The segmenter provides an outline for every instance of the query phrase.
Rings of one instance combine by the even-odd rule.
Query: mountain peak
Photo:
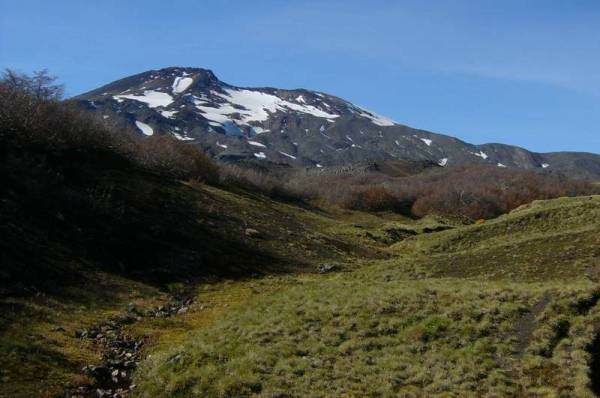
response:
[[[194,78],[206,82],[221,82],[217,77],[212,70],[203,68],[194,67],[190,67],[170,66],[172,67],[167,67],[156,70],[147,71],[146,73],[152,75],[160,75],[166,77],[174,77],[179,76],[183,77],[190,76],[194,76]]]
[[[444,167],[463,164],[486,164],[501,167],[513,167],[566,172],[574,176],[600,175],[600,156],[537,154],[515,147],[491,144],[473,145],[448,136],[407,127],[355,105],[341,98],[312,90],[239,87],[220,81],[211,70],[194,67],[174,66],[148,71],[119,80],[77,97],[86,108],[101,114],[102,119],[121,120],[143,135],[170,135],[178,139],[197,144],[210,154],[220,159],[278,163],[319,169],[330,166],[342,166],[364,162],[390,159],[428,161]],[[585,167],[580,165],[585,157]]]

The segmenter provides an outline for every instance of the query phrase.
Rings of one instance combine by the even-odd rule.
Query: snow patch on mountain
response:
[[[376,125],[384,127],[387,126],[392,126],[396,124],[393,120],[362,108],[357,107],[360,116],[370,119],[372,123],[376,124]]]
[[[261,159],[265,159],[266,158],[266,154],[265,156],[264,152],[257,152],[259,153],[254,153],[254,156],[257,158]]]
[[[476,156],[480,157],[485,160],[486,159],[488,158],[488,155],[482,151],[477,152],[479,153],[471,152],[471,153]]]
[[[290,109],[300,112],[310,114],[316,117],[325,118],[332,123],[335,121],[331,120],[337,118],[341,115],[335,114],[331,114],[321,110],[311,105],[299,105],[281,100],[283,101],[282,105]]]
[[[446,166],[448,162],[448,158],[443,158],[438,161],[438,165],[442,166],[442,167]]]
[[[266,145],[263,144],[259,142],[255,141],[248,140],[247,143],[254,146],[266,148]]]
[[[260,134],[270,132],[270,130],[269,129],[265,129],[259,126],[252,126],[252,129],[255,134]]]
[[[420,138],[420,140],[424,142],[427,146],[431,146],[432,142],[432,140],[430,139],[424,138]]]
[[[217,108],[210,106],[203,106],[204,102],[197,100],[194,101],[196,108],[202,112],[202,116],[211,121],[220,124],[231,121],[229,117],[230,113],[234,113],[235,109],[227,110],[223,108]]]
[[[173,98],[169,94],[157,91],[151,90],[145,90],[143,95],[133,95],[129,94],[125,95],[117,95],[112,97],[120,102],[119,100],[128,99],[137,101],[145,103],[151,108],[161,107],[165,107],[169,105],[173,102]]]
[[[149,125],[139,121],[135,121],[135,124],[139,130],[141,130],[142,133],[148,136],[152,136],[154,133],[154,132],[151,126],[149,126]]]
[[[168,111],[162,110],[158,112],[164,117],[167,118],[173,118],[173,116],[179,111]]]
[[[279,151],[279,153],[287,157],[292,159],[296,159],[296,157],[292,155],[285,152]]]
[[[188,135],[183,135],[176,132],[171,132],[173,136],[179,140],[184,141],[192,141],[195,139],[191,137],[186,136]]]
[[[189,77],[176,77],[174,81],[172,86],[172,90],[174,94],[179,94],[183,92],[193,83],[193,79]]]
[[[211,121],[223,124],[234,119],[240,124],[250,126],[258,134],[269,131],[256,126],[251,126],[249,122],[263,122],[269,119],[271,115],[278,111],[292,110],[309,114],[316,117],[325,118],[329,120],[339,117],[339,115],[325,112],[311,105],[300,105],[286,101],[276,96],[258,91],[243,89],[232,89],[226,88],[223,93],[215,91],[211,91],[212,95],[220,98],[227,102],[216,103],[211,101],[207,98],[199,98],[195,97],[194,102],[196,108],[202,112],[202,116]]]
[[[235,113],[240,113],[243,122],[246,123],[252,121],[266,121],[272,113],[279,111],[285,111],[285,108],[313,115],[313,116],[322,118],[333,119],[340,116],[336,114],[330,114],[310,105],[301,105],[286,101],[276,96],[258,91],[243,89],[224,89],[225,93],[211,92],[229,102],[221,105],[221,109],[228,114]],[[245,109],[232,108],[230,104],[237,105]]]

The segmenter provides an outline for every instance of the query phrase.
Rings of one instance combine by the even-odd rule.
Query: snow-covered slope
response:
[[[222,82],[210,71],[205,69],[173,67],[143,73],[117,81],[75,98],[90,110],[101,114],[104,120],[116,119],[134,126],[141,135],[169,134],[178,139],[198,144],[214,156],[228,161],[249,160],[280,163],[316,168],[375,160],[391,159],[428,160],[443,167],[460,164],[485,163],[502,167],[514,167],[552,171],[561,171],[580,177],[600,177],[600,156],[592,154],[545,154],[533,153],[517,147],[498,144],[472,145],[451,137],[404,126],[337,97],[319,92],[301,89],[293,90],[270,88],[241,88]]]

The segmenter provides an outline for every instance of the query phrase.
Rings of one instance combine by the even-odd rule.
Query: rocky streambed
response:
[[[91,344],[97,345],[102,352],[102,360],[96,364],[90,364],[83,367],[82,374],[92,380],[91,384],[70,388],[65,393],[65,398],[120,398],[125,397],[137,387],[133,383],[133,374],[143,356],[143,348],[147,341],[149,336],[134,336],[125,332],[125,326],[141,321],[145,317],[169,317],[186,313],[193,300],[192,295],[181,295],[173,297],[170,303],[145,311],[140,311],[135,305],[130,304],[125,313],[89,328],[76,331],[76,338],[90,340]]]

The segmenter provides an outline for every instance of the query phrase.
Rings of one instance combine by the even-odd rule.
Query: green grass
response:
[[[594,271],[600,256],[600,195],[574,198],[563,198],[547,201],[538,201],[480,225],[471,225],[430,235],[421,235],[408,239],[393,246],[395,254],[409,252],[426,257],[425,261],[428,268],[435,275],[446,276],[540,280],[578,277]]]
[[[359,267],[348,266],[348,272],[324,275],[277,277],[232,283],[255,292],[246,302],[197,327],[192,326],[178,335],[177,344],[164,344],[153,352],[137,374],[139,397],[247,396],[591,396],[589,373],[589,345],[600,331],[600,309],[595,306],[598,294],[594,273],[597,268],[600,196],[539,202],[480,225],[460,226],[443,232],[425,233],[418,222],[407,220],[378,221],[377,216],[364,217],[357,227],[350,212],[339,225],[329,225],[327,230],[365,242],[362,230],[381,231],[390,223],[403,224],[419,233],[387,248],[382,241],[371,239],[389,258],[354,258]],[[192,309],[189,320],[203,312]]]
[[[403,394],[431,395],[449,393],[460,395],[508,395],[543,387],[546,382],[536,383],[521,375],[542,367],[535,362],[550,362],[545,367],[552,365],[552,353],[532,349],[519,359],[516,326],[530,307],[546,294],[552,295],[554,303],[588,295],[592,284],[584,281],[573,282],[567,287],[559,283],[533,284],[469,281],[450,279],[402,280],[383,282],[374,275],[364,275],[375,279],[338,277],[307,281],[295,280],[278,290],[234,310],[208,327],[190,333],[183,344],[152,356],[139,374],[141,396],[243,396],[255,393],[270,396],[284,393],[291,396],[340,396],[392,396]],[[555,317],[561,316],[578,321],[580,317],[558,307],[538,328],[548,327],[550,331],[532,336],[538,346],[554,346],[552,328]],[[555,368],[556,377],[566,381],[570,376]]]
[[[154,268],[147,270],[173,276],[174,281],[163,286],[152,283],[156,279],[99,271],[87,261],[70,254],[68,261],[54,260],[63,274],[63,285],[54,282],[54,292],[0,297],[0,397],[62,396],[66,387],[86,382],[81,376],[81,367],[100,362],[101,352],[88,341],[75,338],[75,331],[97,324],[124,311],[130,301],[142,308],[165,302],[168,292],[176,292],[183,287],[181,270],[190,270],[190,265],[163,270]],[[227,274],[247,275],[254,270],[277,274],[311,271],[322,262],[342,262],[361,255],[374,259],[381,256],[379,247],[360,244],[351,236],[336,236],[327,231],[344,228],[347,221],[339,220],[337,212],[328,212],[286,204],[246,192],[235,193],[203,185],[192,184],[186,187],[176,187],[177,191],[186,195],[186,200],[194,200],[198,208],[197,229],[187,227],[185,231],[198,241],[205,239],[201,258],[196,260],[197,267]],[[213,305],[203,297],[201,314],[191,317],[185,316],[166,319],[147,319],[130,327],[128,332],[140,336],[147,335],[155,344],[155,349],[162,349],[185,338],[185,333],[208,324],[255,293],[237,282],[222,283],[208,271],[207,277],[200,280],[202,293],[208,287],[215,297]],[[245,235],[245,228],[258,229],[261,237],[253,238]],[[189,253],[174,246],[175,260]],[[369,215],[363,215],[382,223],[385,219]],[[222,307],[224,299],[232,306]]]
[[[224,240],[210,250],[218,254],[234,241],[258,257],[236,259],[237,266],[263,259],[272,263],[259,264],[264,274],[241,279],[201,281],[197,286],[197,298],[186,314],[169,318],[148,318],[126,327],[126,333],[147,337],[146,358],[135,376],[137,397],[294,396],[594,396],[590,388],[590,344],[600,335],[599,278],[600,196],[536,202],[483,224],[469,225],[437,217],[414,220],[392,213],[371,214],[337,209],[318,209],[279,202],[245,192],[234,193],[211,187],[190,185],[188,192],[200,208],[198,223]],[[131,300],[146,308],[166,300],[166,291],[182,290],[181,281],[167,285],[163,291],[130,278],[101,272],[88,274],[87,283],[73,284],[59,296],[46,295],[1,299],[4,311],[0,341],[1,397],[60,396],[66,386],[81,383],[80,367],[97,362],[101,353],[90,343],[74,338],[74,331],[99,322],[124,310]],[[341,272],[321,275],[311,272],[322,262],[339,263]],[[245,228],[258,229],[260,237],[246,237]]]

